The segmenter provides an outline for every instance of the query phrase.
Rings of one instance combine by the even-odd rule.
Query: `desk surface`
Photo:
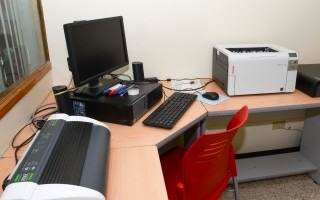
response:
[[[250,113],[259,112],[268,112],[285,110],[304,109],[309,108],[320,107],[320,98],[313,98],[296,89],[293,93],[286,93],[264,94],[251,95],[237,96],[233,96],[228,100],[219,104],[213,106],[211,105],[205,104],[206,109],[207,108],[209,116],[228,115],[234,114],[238,110],[244,105],[248,106]],[[205,89],[209,91],[214,91],[220,94],[226,94],[217,84],[213,83],[208,85]]]
[[[244,105],[248,105],[250,112],[268,112],[282,110],[302,109],[309,108],[320,107],[320,98],[312,98],[297,90],[292,93],[271,94],[240,96],[232,97],[226,101],[214,106],[195,102],[171,130],[149,127],[142,124],[143,119],[161,103],[159,103],[142,118],[132,126],[127,126],[109,123],[106,123],[111,131],[111,143],[109,172],[108,174],[107,199],[167,199],[167,197],[158,154],[157,147],[161,143],[169,141],[206,118],[208,116],[229,115],[233,114]],[[0,177],[1,181],[13,167],[14,163],[13,153],[13,149],[9,148],[0,161]],[[221,94],[225,94],[215,83],[211,83],[204,88],[208,91],[214,91]],[[27,129],[19,140],[22,141],[29,136],[33,132]],[[49,97],[45,103],[54,102],[54,97]],[[164,82],[164,85],[170,87],[170,82]],[[170,95],[171,91],[166,91],[166,95]]]
[[[155,146],[145,146],[143,147],[117,148],[111,148],[110,157],[109,171],[109,175],[107,189],[107,199],[151,199],[165,199],[167,198],[165,185],[164,182],[157,147]]]
[[[183,116],[172,129],[168,129],[156,128],[144,125],[142,122],[145,118],[163,102],[163,99],[145,115],[140,119],[132,126],[127,126],[116,124],[110,123],[106,123],[112,132],[111,137],[111,147],[128,147],[147,146],[151,145],[155,146],[159,146],[159,143],[165,140],[170,140],[180,134],[200,121],[205,119],[207,115],[206,111],[202,104],[198,102],[193,103]],[[168,90],[167,95],[171,93]]]

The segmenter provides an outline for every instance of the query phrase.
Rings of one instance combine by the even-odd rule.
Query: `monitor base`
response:
[[[121,80],[115,79],[106,79],[100,78],[99,80],[99,84],[95,86],[89,86],[88,84],[83,86],[79,88],[75,91],[74,92],[75,95],[80,96],[89,96],[94,97],[102,94],[103,91],[121,82]]]

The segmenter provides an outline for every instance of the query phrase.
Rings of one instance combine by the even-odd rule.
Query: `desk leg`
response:
[[[312,172],[309,173],[313,180],[319,184],[320,184],[320,158],[319,154],[320,150],[320,108],[316,108],[318,109],[311,109],[307,110],[306,118],[304,124],[303,134],[301,144],[301,153],[313,163],[318,168],[316,171]]]
[[[200,122],[200,126],[199,135],[198,137],[200,137],[200,135],[204,134],[206,131],[206,122],[207,121],[203,120]]]
[[[192,132],[188,134],[187,134],[185,134],[185,140],[184,138],[185,148],[187,148],[198,138],[202,135],[205,130],[205,120],[201,120],[198,124],[188,131]],[[188,137],[187,135],[188,135],[190,136]]]

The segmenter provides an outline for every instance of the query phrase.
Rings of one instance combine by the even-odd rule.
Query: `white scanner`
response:
[[[282,93],[293,92],[295,89],[298,65],[298,57],[297,53],[291,50],[272,44],[218,44],[213,47],[212,77],[216,82],[229,96],[254,94],[275,93]]]

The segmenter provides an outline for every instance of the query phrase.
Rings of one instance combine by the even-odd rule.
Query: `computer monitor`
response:
[[[114,17],[84,21],[79,21],[63,25],[65,36],[67,49],[69,54],[68,61],[69,69],[72,73],[75,86],[78,87],[85,85],[77,92],[93,96],[100,94],[106,89],[110,87],[114,84],[114,81],[107,81],[101,78],[101,77],[129,64],[124,27],[123,17],[119,16],[118,17]]]

